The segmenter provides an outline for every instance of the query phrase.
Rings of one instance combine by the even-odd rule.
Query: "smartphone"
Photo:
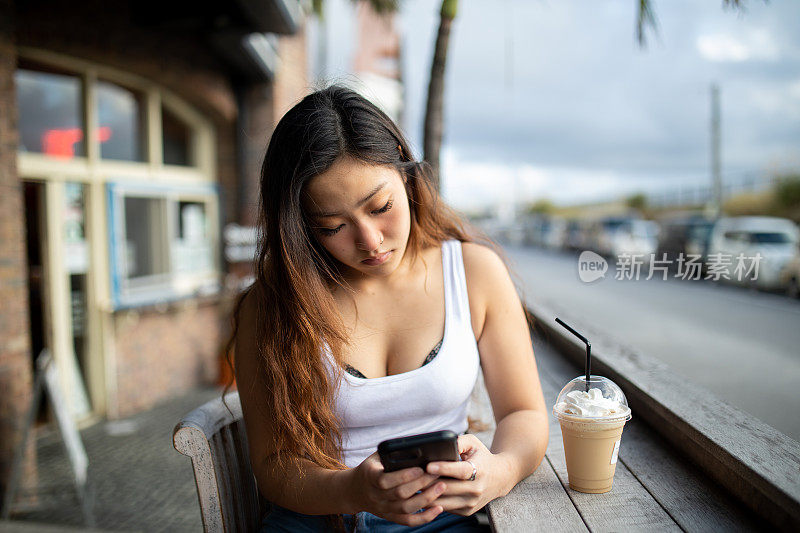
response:
[[[460,456],[458,452],[457,434],[449,430],[444,430],[386,440],[380,443],[378,447],[379,456],[385,472],[389,472],[417,466],[424,470],[429,462],[436,461],[460,461]]]

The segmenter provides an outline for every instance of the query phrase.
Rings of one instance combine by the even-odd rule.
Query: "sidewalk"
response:
[[[158,531],[202,531],[201,517],[190,460],[172,447],[172,430],[181,417],[195,407],[221,394],[221,389],[204,388],[163,403],[148,411],[120,421],[98,423],[80,432],[89,460],[89,476],[95,485],[95,529],[106,530],[151,532]],[[32,526],[24,531],[56,531],[42,526],[64,526],[78,529],[84,524],[72,477],[71,468],[58,433],[53,430],[39,436],[37,444],[39,472],[39,503],[35,509],[18,509],[12,515],[13,521]],[[9,523],[0,523],[0,530],[9,531]]]

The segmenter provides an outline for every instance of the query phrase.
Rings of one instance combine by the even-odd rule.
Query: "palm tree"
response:
[[[451,27],[457,14],[458,0],[443,0],[440,12],[440,21],[431,68],[424,124],[423,146],[424,158],[431,166],[431,178],[436,189],[440,190],[440,179],[439,172],[440,154],[443,132],[443,121],[444,78]]]

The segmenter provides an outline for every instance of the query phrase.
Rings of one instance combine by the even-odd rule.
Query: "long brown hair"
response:
[[[414,161],[407,141],[392,120],[368,100],[347,88],[333,86],[308,95],[283,116],[271,137],[261,171],[258,229],[259,237],[254,283],[237,298],[232,315],[232,331],[225,357],[232,369],[231,354],[238,330],[243,299],[252,292],[256,304],[257,354],[247,354],[259,360],[258,386],[262,387],[269,399],[278,464],[297,466],[303,457],[327,469],[347,469],[342,461],[340,425],[334,410],[334,392],[343,367],[342,352],[348,338],[333,297],[332,289],[343,284],[338,264],[316,240],[301,207],[303,188],[311,179],[325,171],[339,158],[346,155],[367,163],[395,168],[403,175],[410,206],[411,222],[408,249],[412,261],[425,249],[449,239],[465,242],[482,241],[501,253],[496,246],[443,202],[432,185],[427,164]],[[336,379],[331,382],[323,356],[325,343],[337,364],[333,370]],[[341,527],[341,515],[332,515],[332,523]]]

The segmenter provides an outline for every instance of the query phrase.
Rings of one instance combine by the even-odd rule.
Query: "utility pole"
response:
[[[712,205],[713,215],[715,218],[721,216],[723,199],[722,194],[720,143],[720,119],[719,86],[715,83],[711,83],[711,162],[713,193]]]

